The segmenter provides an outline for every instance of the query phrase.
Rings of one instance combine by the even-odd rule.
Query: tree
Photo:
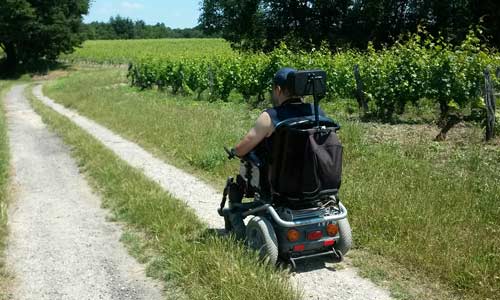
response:
[[[144,21],[140,20],[136,20],[134,26],[134,37],[137,38],[146,38],[147,34],[147,26]]]
[[[87,14],[89,7],[89,0],[48,0],[44,1],[32,0],[1,0],[0,5],[0,46],[6,54],[6,66],[13,67],[20,63],[27,63],[39,59],[53,60],[61,53],[66,53],[70,52],[83,41],[83,35],[81,31],[82,15]]]
[[[320,46],[326,41],[332,49],[343,47],[354,47],[364,49],[371,41],[376,48],[390,45],[406,34],[417,32],[419,25],[423,25],[429,33],[435,36],[441,36],[454,44],[460,44],[466,36],[470,28],[480,24],[484,27],[486,37],[490,37],[490,45],[500,47],[500,1],[496,0],[318,0],[203,0],[202,11],[199,21],[205,33],[219,32],[237,48],[256,50],[273,50],[282,40],[298,48],[309,49]]]
[[[472,9],[473,7],[473,12],[476,17],[479,17],[486,31],[486,35],[491,39],[491,43],[497,47],[500,47],[500,1],[496,0],[473,0]]]
[[[115,16],[117,17],[111,17],[109,21],[109,23],[113,29],[118,39],[133,39],[135,35],[134,28],[134,23],[132,20],[128,18],[124,18],[119,15]]]
[[[346,19],[352,0],[319,0],[313,1],[291,0],[285,1],[271,0],[269,1],[263,1],[265,25],[266,24],[267,37],[265,45],[267,49],[271,49],[278,45],[281,40],[306,48],[319,47],[323,41],[327,41],[333,49],[338,44],[345,19]]]
[[[305,48],[319,47],[326,39],[333,48],[341,38],[343,25],[353,4],[359,1],[349,0],[317,0],[313,1],[293,0],[245,0],[241,1],[229,0],[205,0],[202,4],[202,12],[199,22],[204,32],[210,34],[216,32],[221,33],[223,38],[230,41],[233,47],[250,50],[271,50],[282,41]]]
[[[262,48],[265,40],[264,15],[265,7],[262,6],[262,1],[256,0],[205,0],[202,4],[202,13],[200,17],[199,22],[203,30],[207,34],[214,34],[221,33],[223,38],[231,42],[234,47],[246,50],[256,50]]]

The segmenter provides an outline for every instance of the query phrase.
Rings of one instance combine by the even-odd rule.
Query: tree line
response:
[[[173,29],[167,26],[163,23],[158,23],[154,25],[149,25],[141,20],[134,21],[129,18],[118,15],[110,18],[108,22],[92,22],[88,24],[83,24],[83,34],[85,38],[91,40],[114,39],[147,39],[170,38],[195,38],[214,37],[216,34],[206,34],[199,27],[180,29]]]
[[[202,0],[202,12],[199,22],[205,33],[219,33],[235,47],[246,50],[261,50],[270,51],[284,41],[290,46],[305,49],[317,48],[326,42],[330,49],[349,48],[365,49],[370,42],[377,48],[392,44],[404,34],[417,32],[419,27],[425,27],[425,30],[435,37],[439,36],[454,44],[460,44],[465,38],[470,28],[479,26],[483,28],[483,39],[493,46],[500,47],[500,1],[495,0],[324,0]]]
[[[192,37],[205,37],[220,36],[231,42],[234,47],[245,50],[259,50],[269,51],[275,48],[283,41],[292,48],[309,50],[326,44],[330,50],[350,48],[365,49],[371,42],[376,49],[392,45],[404,34],[417,32],[422,26],[432,36],[441,37],[448,43],[459,45],[465,38],[470,28],[479,26],[483,29],[481,38],[490,45],[499,48],[500,42],[500,1],[496,0],[293,0],[202,0],[199,25],[189,29],[172,29],[161,23],[150,25],[118,16],[112,18],[107,22],[82,23],[83,18],[88,12],[90,0],[46,0],[1,0],[0,5],[0,47],[4,53],[4,62],[9,67],[39,59],[54,60],[61,53],[70,52],[85,39],[124,39]]]

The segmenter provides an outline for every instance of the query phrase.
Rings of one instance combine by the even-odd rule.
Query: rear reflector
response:
[[[293,247],[293,251],[297,252],[301,251],[304,251],[305,247],[304,248],[304,244],[298,244],[300,245],[296,245]]]
[[[287,233],[287,238],[290,242],[294,242],[298,241],[300,237],[300,232],[295,229],[289,229]]]
[[[327,234],[330,236],[336,236],[339,230],[337,225],[335,224],[328,224],[326,228]]]
[[[336,240],[326,240],[325,242],[324,240],[324,245],[325,247],[332,246],[334,245],[335,241]]]
[[[318,230],[318,231],[309,232],[307,236],[307,239],[310,240],[317,240],[321,238],[323,236],[322,231]]]

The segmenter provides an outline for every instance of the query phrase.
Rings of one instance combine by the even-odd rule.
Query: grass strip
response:
[[[38,101],[32,99],[32,105],[42,117],[44,122],[62,138],[71,147],[73,155],[93,186],[102,196],[103,206],[111,210],[116,220],[124,222],[145,233],[149,245],[159,255],[148,265],[149,273],[157,276],[168,282],[174,282],[191,299],[298,299],[300,294],[288,283],[286,274],[258,261],[256,254],[247,250],[240,244],[228,238],[223,238],[200,222],[192,210],[180,201],[173,198],[155,183],[149,180],[139,171],[134,169],[118,158],[109,150],[66,118],[61,116]]]
[[[500,150],[480,143],[481,128],[471,128],[455,143],[438,143],[432,141],[433,134],[426,127],[374,126],[345,120],[340,134],[345,148],[345,168],[341,196],[350,211],[350,218],[356,243],[359,248],[393,261],[431,281],[439,281],[465,298],[500,299],[500,207]],[[123,70],[101,70],[97,72],[89,70],[74,73],[47,86],[45,90],[48,96],[136,142],[155,154],[180,167],[191,170],[201,176],[219,183],[237,170],[237,165],[226,161],[221,146],[235,143],[251,125],[259,111],[253,111],[241,103],[207,103],[154,91],[140,91],[127,86]],[[335,116],[335,110],[326,109],[328,113]],[[469,134],[480,138],[469,139]]]
[[[8,231],[7,225],[8,195],[9,171],[9,158],[10,158],[7,133],[7,127],[3,100],[11,85],[11,82],[5,81],[0,81],[0,299],[8,299],[8,284],[10,280],[10,276],[5,269],[5,265],[3,255],[6,246]]]

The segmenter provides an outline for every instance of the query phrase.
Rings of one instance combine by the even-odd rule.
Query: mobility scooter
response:
[[[266,153],[258,147],[241,159],[240,174],[233,178],[228,178],[218,213],[225,219],[225,230],[244,240],[249,247],[255,250],[272,264],[282,261],[289,262],[295,269],[297,260],[322,256],[328,256],[335,262],[341,261],[352,245],[351,229],[347,217],[347,210],[341,202],[338,193],[340,187],[342,166],[342,147],[336,133],[341,127],[333,120],[324,116],[320,116],[318,104],[320,99],[324,97],[326,92],[326,72],[319,70],[294,71],[287,78],[288,90],[298,97],[313,95],[314,101],[313,114],[310,116],[286,119],[275,125],[275,130],[272,136],[272,149]],[[229,158],[235,158],[234,152],[225,148]],[[250,217],[246,226],[243,220]],[[242,201],[243,197],[251,201]]]

